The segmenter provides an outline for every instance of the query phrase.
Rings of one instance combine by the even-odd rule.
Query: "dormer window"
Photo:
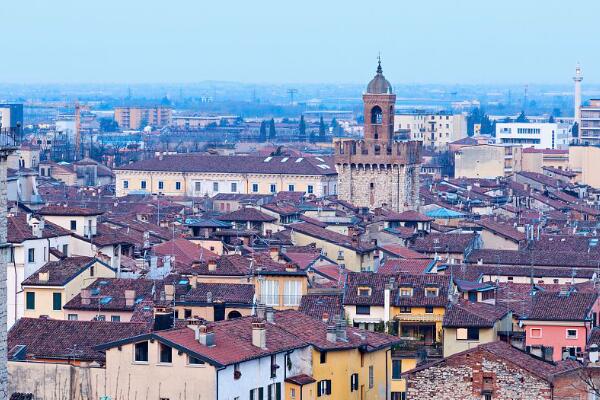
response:
[[[404,287],[406,288],[400,288],[399,290],[401,298],[402,297],[412,297],[412,288],[408,288]]]
[[[367,287],[359,287],[358,290],[358,295],[362,297],[366,297],[371,296],[371,288]]]
[[[425,291],[425,297],[438,297],[438,288],[426,288]]]

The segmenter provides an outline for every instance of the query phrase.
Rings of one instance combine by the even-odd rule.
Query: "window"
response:
[[[129,185],[129,182],[126,180],[124,180],[123,183],[123,187],[124,189],[128,189]]]
[[[371,295],[371,288],[367,287],[359,287],[358,290],[358,295],[362,297],[367,297]]]
[[[425,308],[425,312],[429,314],[432,314],[433,312],[433,306],[426,306]]]
[[[68,256],[68,244],[64,244],[62,247],[62,253],[66,256]]]
[[[356,308],[356,314],[359,315],[370,315],[370,306],[368,305],[357,305]]]
[[[374,386],[374,368],[371,364],[371,366],[369,366],[369,389],[372,389]]]
[[[318,382],[317,387],[317,396],[319,397],[332,394],[331,393],[331,380],[323,380]]]
[[[162,363],[172,363],[172,348],[162,343],[160,343],[159,348],[160,346],[159,362]]]
[[[359,377],[357,373],[353,373],[350,378],[350,391],[352,392],[358,390],[358,379]]]
[[[577,339],[578,333],[579,332],[575,329],[567,329],[566,332],[566,338],[569,339]]]
[[[406,392],[391,392],[391,400],[406,400]]]
[[[78,319],[78,315],[76,314],[68,314],[68,320],[75,321],[79,320]]]
[[[313,194],[314,190],[314,189],[313,185],[308,185],[307,187],[307,191],[309,194]]]
[[[425,291],[425,297],[437,297],[438,295],[438,289],[436,288],[426,288]]]
[[[400,296],[403,297],[411,297],[412,295],[412,288],[400,288]]]
[[[274,383],[267,386],[267,399],[270,400],[281,400],[281,383]]]
[[[320,363],[322,364],[326,363],[327,357],[327,352],[325,351],[321,351],[320,354]]]
[[[276,193],[276,184],[270,184],[270,192],[272,193]]]
[[[295,280],[293,281],[286,281],[284,285],[284,306],[299,306],[302,295],[302,289],[300,281]]]
[[[457,340],[479,340],[479,328],[471,327],[467,327],[469,328],[458,328],[457,331]]]
[[[184,318],[187,319],[191,318],[192,316],[192,311],[193,310],[185,308],[187,309],[184,309]]]
[[[236,191],[237,193],[237,184],[236,182],[232,182],[231,185],[231,192],[235,193]]]
[[[541,338],[542,336],[542,329],[540,328],[532,328],[530,332],[531,334],[531,338]]]
[[[261,387],[259,388],[251,389],[250,392],[250,400],[263,400],[263,393],[264,389]]]
[[[93,277],[94,277],[95,271],[94,265],[92,265],[92,267],[91,265],[89,269],[90,273],[90,276]]]
[[[292,400],[296,399],[296,392],[295,388],[290,388],[290,396]]]
[[[104,321],[106,320],[106,316],[104,315],[96,315],[95,319],[98,321]]]
[[[35,308],[35,292],[26,292],[26,309],[30,310],[34,310]]]
[[[143,179],[140,183],[140,188],[142,189],[146,189],[147,185],[146,181],[144,180]]]
[[[259,185],[257,183],[253,183],[252,186],[252,192],[257,193],[259,190]]]
[[[279,291],[278,286],[279,282],[274,280],[264,280],[261,286],[261,296],[264,303],[268,306],[279,306]]]
[[[62,294],[59,292],[55,293],[53,293],[53,310],[56,311],[60,311],[62,308]]]
[[[218,192],[219,190],[219,183],[217,182],[213,182],[213,192]]]
[[[197,358],[188,355],[188,364],[196,366],[203,365],[205,364],[205,362]]]
[[[175,183],[175,189],[177,190],[181,190],[181,182],[177,181]]]
[[[289,184],[288,187],[288,191],[292,192],[295,191],[295,185],[293,184]]]
[[[159,190],[163,190],[164,188],[164,183],[163,181],[159,181],[158,184],[158,188]]]
[[[137,362],[148,362],[148,342],[146,341],[144,342],[137,343],[135,344],[134,353],[134,361]]]
[[[202,188],[201,182],[194,182],[194,188],[195,192],[201,192],[201,186]]]
[[[70,223],[70,228],[73,232],[74,231],[77,229],[77,221],[75,220],[71,220]]]
[[[410,314],[411,312],[411,307],[405,306],[401,306],[400,309],[400,313],[406,313]]]
[[[402,365],[402,360],[400,359],[395,359],[393,360],[392,361],[392,379],[401,379]]]
[[[114,322],[120,322],[120,316],[118,315],[112,315],[111,317],[111,321]]]
[[[277,374],[276,373],[277,370],[276,355],[271,355],[270,360],[270,370],[271,372],[270,377],[272,378],[276,378]]]
[[[35,249],[31,248],[32,249],[28,249],[28,263],[34,263],[35,261]]]

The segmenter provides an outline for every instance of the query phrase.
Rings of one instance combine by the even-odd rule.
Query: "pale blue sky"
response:
[[[576,62],[581,61],[587,82],[600,82],[600,55],[597,31],[600,2],[593,0],[578,1],[552,0],[390,0],[301,0],[187,0],[5,0],[0,9],[2,32],[0,83],[97,83],[194,82],[213,80],[265,83],[312,82],[363,83],[373,75],[377,53],[381,51],[385,73],[393,83],[569,83]]]

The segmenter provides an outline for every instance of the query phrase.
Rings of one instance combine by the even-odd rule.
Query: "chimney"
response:
[[[89,289],[82,289],[80,293],[81,299],[81,303],[84,305],[89,305],[91,302],[91,290]]]
[[[39,272],[38,275],[38,280],[41,282],[48,282],[49,278],[49,272]]]
[[[336,331],[336,327],[333,325],[328,325],[327,327],[327,331],[326,338],[328,342],[335,343],[337,338]]]
[[[173,300],[175,296],[175,286],[171,284],[169,284],[164,286],[165,296],[165,300],[168,301],[173,301]]]
[[[287,263],[285,268],[286,272],[296,272],[297,270],[297,266],[293,263]]]
[[[212,303],[213,299],[213,296],[211,291],[207,291],[209,292],[206,292],[206,299],[207,303]]]
[[[199,341],[200,331],[200,325],[202,325],[202,321],[194,318],[186,321],[187,323],[187,327],[193,331],[194,331],[195,335],[195,340]]]
[[[591,344],[589,350],[589,361],[594,364],[598,362],[599,358],[599,349],[597,344]]]
[[[134,305],[135,301],[135,290],[125,290],[124,294],[125,298],[125,303],[126,307],[131,307]]]
[[[271,307],[267,307],[266,310],[266,321],[272,323],[274,323],[274,309]]]
[[[256,315],[258,319],[263,320],[265,319],[266,315],[266,309],[265,304],[261,303],[260,302],[257,306],[256,311]]]
[[[279,250],[277,246],[271,246],[269,250],[270,257],[275,261],[278,261],[279,257]]]
[[[208,270],[211,271],[216,271],[217,264],[216,259],[212,258],[211,257],[208,261]]]
[[[344,317],[340,317],[340,318],[336,323],[336,340],[346,342],[347,340],[346,327],[346,323],[345,319],[342,318]]]
[[[210,347],[215,346],[215,334],[212,328],[212,327],[203,324],[198,327],[197,340],[198,340],[200,344]]]
[[[328,323],[329,319],[329,314],[327,312],[323,312],[322,317],[322,322],[327,323]]]
[[[266,349],[266,333],[265,322],[261,320],[255,320],[252,324],[252,342],[253,346],[263,349]]]
[[[390,281],[391,282],[386,285],[385,284],[384,293],[384,313],[383,320],[386,333],[387,333],[388,325],[389,320],[390,322],[390,314],[391,296],[391,292],[393,289],[393,283]]]

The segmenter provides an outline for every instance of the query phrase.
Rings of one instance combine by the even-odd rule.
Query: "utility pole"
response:
[[[298,94],[298,89],[292,88],[290,89],[287,90],[287,91],[290,96],[290,103],[293,107],[294,103],[294,96],[297,92]]]

